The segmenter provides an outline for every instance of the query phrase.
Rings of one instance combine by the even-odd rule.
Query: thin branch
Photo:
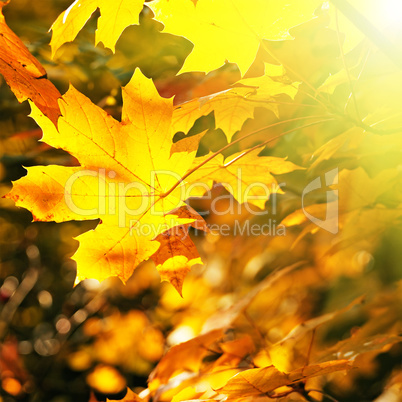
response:
[[[356,113],[357,118],[360,122],[362,120],[361,119],[358,106],[355,95],[350,72],[346,62],[345,55],[343,50],[343,46],[341,40],[339,26],[338,10],[336,8],[335,13],[336,29],[337,33],[337,37],[339,49],[340,52],[343,65],[346,72],[349,84],[350,92],[349,99],[352,98]],[[348,104],[348,102],[346,102],[345,107],[345,111]]]
[[[31,266],[26,272],[25,276],[15,292],[14,293],[3,308],[0,315],[0,341],[4,338],[6,330],[18,308],[25,298],[35,285],[38,279],[39,274],[37,269]]]
[[[249,149],[242,154],[225,165],[225,167],[227,167],[234,163],[238,160],[243,157],[249,153],[270,143],[288,134],[298,130],[301,129],[307,128],[318,124],[334,120],[334,118],[330,118],[322,120],[321,120],[311,123],[306,124],[289,130],[282,133],[259,144]]]
[[[332,2],[337,8],[343,14],[372,42],[377,46],[379,50],[383,53],[400,69],[402,69],[402,60],[401,53],[396,46],[362,14],[346,0],[331,0]]]
[[[185,179],[197,170],[221,153],[228,149],[232,146],[243,140],[268,129],[287,123],[313,118],[326,117],[324,116],[305,116],[275,123],[265,126],[246,135],[228,144],[217,151],[211,155],[199,164],[188,171],[166,192],[163,194],[161,194],[161,198],[168,196],[171,192],[175,190]],[[301,126],[293,129],[280,135],[269,140],[273,141],[288,133],[304,127],[305,126]]]

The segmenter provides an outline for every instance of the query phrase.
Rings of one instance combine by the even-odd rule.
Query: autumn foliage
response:
[[[402,401],[401,221],[402,217],[402,119],[400,99],[402,77],[400,20],[383,10],[395,6],[374,1],[162,0],[98,0],[54,1],[47,11],[30,4],[36,22],[52,33],[25,32],[17,23],[27,12],[24,1],[0,2],[0,71],[7,86],[0,81],[4,110],[0,122],[4,129],[0,139],[0,245],[0,363],[1,401],[254,401]]]

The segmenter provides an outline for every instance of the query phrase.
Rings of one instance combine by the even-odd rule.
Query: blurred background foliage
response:
[[[321,326],[315,333],[312,355],[316,358],[330,352],[335,344],[355,335],[355,352],[364,349],[358,337],[401,333],[402,228],[396,224],[388,228],[373,226],[372,236],[356,237],[359,226],[342,227],[349,243],[327,250],[334,238],[323,232],[298,238],[304,228],[299,225],[289,227],[285,236],[244,236],[192,235],[207,265],[193,269],[185,281],[182,299],[171,285],[162,283],[152,262],[142,264],[125,286],[115,277],[104,282],[87,280],[74,287],[75,267],[70,258],[78,245],[73,237],[95,226],[97,222],[33,223],[29,212],[15,208],[11,201],[0,198],[0,335],[1,401],[48,401],[57,402],[88,401],[92,390],[98,400],[123,398],[127,386],[138,392],[147,386],[148,375],[169,347],[198,335],[209,317],[219,309],[231,306],[273,270],[303,260],[306,268],[293,272],[257,296],[244,315],[237,318],[234,332],[227,337],[229,341],[251,336],[253,345],[247,352],[258,366],[273,364],[281,370],[290,370],[304,365],[311,343],[310,332],[295,343],[290,342],[265,350],[264,344],[274,345],[297,325],[319,315],[341,309],[364,293],[367,300]],[[44,66],[50,79],[63,94],[70,83],[118,119],[121,111],[121,86],[127,83],[136,67],[153,79],[162,96],[175,96],[175,104],[226,89],[241,77],[237,67],[229,62],[218,71],[176,75],[193,45],[186,39],[163,33],[161,24],[153,20],[151,11],[145,6],[138,25],[127,28],[116,46],[116,54],[93,45],[96,20],[92,18],[74,41],[62,47],[55,60],[51,60],[48,29],[59,14],[71,4],[69,0],[39,2],[13,0],[4,10],[7,22]],[[76,163],[69,155],[39,142],[41,132],[30,118],[27,101],[20,105],[0,76],[0,196],[9,192],[11,182],[25,174],[23,166],[54,164],[67,165]],[[339,401],[400,402],[402,346],[396,343],[361,355],[359,367],[351,375],[334,377],[324,388]],[[266,42],[267,46],[318,88],[333,73],[342,70],[337,32],[318,19],[293,29],[294,41]],[[397,149],[387,149],[387,139],[379,148],[374,135],[365,152],[358,144],[360,159],[356,160],[353,146],[348,148],[341,142],[330,157],[325,157],[307,173],[295,173],[277,180],[287,182],[285,195],[278,195],[277,223],[299,207],[301,191],[310,179],[341,163],[345,169],[363,165],[367,171],[396,166],[399,156]],[[346,56],[350,66],[367,63],[366,78],[355,92],[362,113],[381,107],[395,90],[395,81],[383,72],[380,81],[370,80],[370,76],[385,68],[393,69],[381,53],[368,51],[368,44],[362,43]],[[264,151],[265,155],[286,156],[295,163],[305,165],[313,153],[336,135],[351,129],[350,122],[340,119],[326,125],[291,134]],[[201,144],[200,154],[220,148],[227,143],[223,131],[214,129],[213,114],[198,120],[189,135],[209,129]],[[211,189],[211,201],[192,201],[192,207],[209,212],[207,223],[230,224],[251,218],[241,207],[238,214],[213,214],[210,210],[212,200],[226,192],[222,186]],[[281,119],[300,116],[306,107],[315,108],[318,116],[325,112],[301,92],[291,106],[285,95],[279,108]],[[235,139],[277,119],[273,113],[257,108],[254,119],[247,120]],[[347,82],[325,95],[334,110],[348,98],[349,91]],[[276,63],[262,50],[246,76],[253,77],[264,72],[264,63]],[[280,134],[282,126],[240,143],[237,151]],[[397,187],[391,183],[384,195],[391,205]],[[225,211],[233,200],[227,199],[218,202],[217,210]],[[360,193],[374,191],[360,182],[355,182]],[[208,357],[215,360],[224,354],[224,348]],[[253,223],[262,224],[267,222],[253,216]],[[178,132],[177,139],[186,135]]]

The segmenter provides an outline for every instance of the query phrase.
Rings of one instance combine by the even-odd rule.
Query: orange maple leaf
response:
[[[7,25],[2,10],[5,4],[0,2],[0,72],[4,77],[7,83],[17,98],[19,102],[29,99],[56,125],[60,112],[57,100],[61,95],[54,85],[47,79],[46,71],[36,58],[32,55],[23,43]]]

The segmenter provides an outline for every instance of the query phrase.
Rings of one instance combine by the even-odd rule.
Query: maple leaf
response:
[[[153,10],[156,19],[165,25],[165,32],[185,37],[194,44],[194,49],[185,62],[181,72],[196,71],[210,71],[222,66],[226,61],[237,63],[243,75],[251,65],[256,55],[261,39],[269,39],[276,40],[290,37],[288,30],[292,27],[312,18],[316,8],[322,4],[316,0],[299,1],[279,0],[272,1],[262,0],[251,0],[246,2],[242,0],[200,0],[195,4],[190,0],[155,0],[146,4]]]
[[[203,133],[172,144],[172,118],[173,108],[172,99],[161,99],[152,83],[138,70],[123,91],[124,104],[121,124],[72,87],[62,98],[60,104],[62,115],[58,122],[58,128],[32,104],[32,116],[43,130],[43,141],[52,146],[66,150],[79,161],[80,166],[74,167],[52,166],[37,166],[28,168],[28,175],[17,181],[8,197],[14,199],[17,205],[29,209],[37,221],[57,221],[102,219],[96,228],[77,237],[80,245],[73,258],[77,263],[77,282],[87,278],[105,279],[110,276],[117,276],[125,282],[139,263],[153,256],[163,280],[169,280],[180,294],[184,278],[192,265],[202,262],[194,245],[187,235],[188,228],[182,226],[176,229],[176,235],[172,236],[171,228],[200,220],[194,212],[187,214],[183,208],[185,199],[195,195],[202,196],[206,187],[211,187],[214,181],[222,182],[234,195],[239,202],[250,202],[262,208],[272,192],[281,192],[276,181],[270,173],[280,174],[289,172],[299,167],[281,158],[259,157],[256,165],[258,150],[245,154],[234,155],[224,164],[221,155],[200,167],[205,158],[193,159]],[[185,191],[185,186],[194,184],[199,187],[201,181],[203,191],[192,195]],[[160,256],[156,253],[161,243],[162,247]],[[186,183],[182,178],[191,173]],[[250,187],[246,192],[244,186]],[[260,179],[261,183],[254,185]]]
[[[189,206],[180,208],[180,211],[171,211],[172,215],[177,213],[182,218],[186,216],[190,219],[194,219],[194,221],[188,224],[175,227],[160,234],[154,239],[160,243],[160,248],[151,257],[155,263],[162,280],[167,280],[176,288],[180,295],[182,295],[182,289],[184,278],[190,270],[193,265],[199,264],[203,264],[197,249],[189,235],[189,226],[208,232],[208,228],[205,222],[199,214]]]
[[[138,69],[129,84],[123,90],[124,105],[121,124],[72,87],[63,97],[60,103],[62,114],[58,123],[58,130],[33,104],[31,115],[44,130],[43,141],[54,147],[65,149],[80,161],[80,167],[40,166],[28,168],[28,175],[17,181],[8,197],[14,199],[17,205],[30,209],[35,220],[44,221],[53,220],[57,222],[75,220],[102,219],[96,228],[77,237],[81,245],[73,258],[77,263],[77,282],[86,278],[104,279],[110,276],[117,276],[124,281],[128,279],[139,262],[149,258],[159,248],[159,242],[152,240],[161,233],[175,226],[192,222],[194,218],[180,218],[167,212],[184,205],[180,185],[169,194],[165,194],[189,168],[195,156],[195,151],[171,153],[172,142],[171,121],[173,108],[172,99],[164,99],[159,96],[151,80],[145,78]]]
[[[175,372],[188,370],[194,372],[198,371],[201,365],[202,360],[208,352],[208,347],[223,336],[223,329],[217,329],[196,337],[186,342],[181,343],[172,347],[161,360],[149,377],[149,389],[154,390],[162,384],[165,384]]]
[[[6,24],[3,12],[3,8],[5,4],[0,2],[0,72],[4,77],[7,83],[17,98],[19,102],[29,99],[33,101],[38,108],[55,124],[60,114],[60,110],[58,104],[58,99],[61,95],[56,88],[47,78],[46,71],[36,58],[32,55],[23,43]]]
[[[108,48],[114,52],[116,43],[119,38],[126,27],[130,25],[139,24],[139,15],[143,7],[143,0],[119,0],[115,1],[103,0],[76,0],[68,9],[61,13],[51,27],[53,34],[50,44],[53,58],[57,51],[64,43],[73,41],[79,32],[98,7],[102,16],[98,19],[98,27],[95,34],[95,46],[101,42]]]
[[[197,390],[193,387],[186,387],[174,395],[174,396],[171,400],[171,402],[182,402],[186,401],[197,402],[203,402],[212,401],[215,399],[200,399],[204,393],[205,392],[197,392]]]
[[[318,364],[306,366],[290,372],[291,373],[285,373],[278,370],[273,366],[247,370],[237,374],[222,388],[218,391],[228,396],[227,400],[230,401],[236,400],[241,397],[255,397],[266,394],[270,394],[278,388],[285,386],[290,386],[310,378],[335,372],[347,370],[351,368],[351,363],[347,360],[336,360]]]
[[[388,334],[381,334],[368,337],[360,337],[358,332],[358,334],[347,339],[339,342],[332,347],[327,349],[323,354],[322,359],[323,360],[328,357],[332,358],[335,357],[353,359],[361,354],[374,351],[380,351],[387,345],[402,342],[402,337]]]
[[[230,142],[234,134],[241,129],[244,122],[249,118],[254,118],[254,109],[257,107],[263,107],[272,111],[279,118],[278,104],[274,101],[276,96],[282,94],[286,94],[293,99],[297,92],[297,85],[286,84],[279,81],[274,80],[267,75],[262,77],[239,80],[238,85],[245,85],[245,87],[237,87],[220,93],[214,94],[190,101],[176,107],[173,116],[174,131],[182,131],[187,133],[193,125],[195,120],[214,111],[215,121],[215,127],[223,130]]]
[[[196,184],[199,183],[205,183],[208,187],[212,187],[214,181],[221,183],[236,199],[240,203],[248,202],[262,209],[272,193],[283,193],[275,178],[270,174],[285,174],[301,168],[291,162],[287,161],[283,158],[262,156],[263,157],[257,157],[261,150],[257,149],[255,150],[237,153],[225,159],[223,155],[219,155],[198,168],[188,179],[189,186],[195,185],[191,194],[193,196],[199,196],[205,194],[205,187]],[[194,166],[199,166],[203,162],[209,159],[211,155],[196,158],[194,162]]]
[[[244,337],[223,343],[220,346],[223,352],[222,356],[214,363],[214,366],[220,366],[224,365],[237,366],[246,355],[250,354],[255,351],[255,347],[252,338],[248,335],[244,336]]]

